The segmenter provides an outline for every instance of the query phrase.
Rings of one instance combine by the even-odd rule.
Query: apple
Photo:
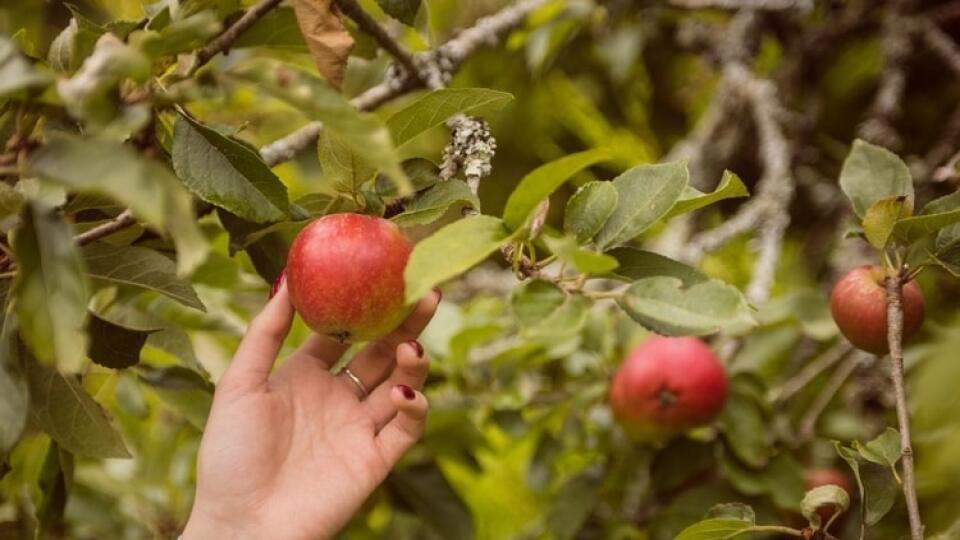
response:
[[[889,350],[887,338],[887,314],[885,280],[885,271],[879,266],[863,266],[851,270],[841,278],[834,288],[831,295],[831,307],[833,318],[842,333],[855,346],[865,351],[878,355],[886,354]],[[906,341],[918,331],[922,325],[925,314],[925,302],[922,291],[916,282],[912,280],[903,286],[903,340]]]
[[[333,337],[341,342],[370,340],[383,336],[397,327],[409,313],[410,307],[405,305],[405,289],[404,272],[412,247],[397,225],[383,218],[350,213],[341,213],[324,216],[312,222],[301,231],[292,243],[284,273],[291,302],[306,324],[315,332]]]
[[[839,469],[830,467],[831,468],[815,468],[807,469],[804,473],[804,480],[807,491],[826,485],[835,485],[845,490],[852,500],[855,493],[854,485],[849,476]],[[820,516],[822,524],[826,524],[833,515],[835,508],[829,505],[817,508],[817,512]]]
[[[691,428],[707,424],[716,418],[725,404],[728,393],[728,380],[723,365],[706,343],[696,337],[672,337],[656,336],[648,339],[632,350],[613,377],[610,388],[609,399],[614,415],[630,434],[640,439],[653,440],[662,439]]]

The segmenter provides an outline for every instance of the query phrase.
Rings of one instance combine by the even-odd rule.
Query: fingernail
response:
[[[279,290],[283,284],[285,280],[285,267],[276,278],[273,283],[269,297],[269,298],[273,298]]]
[[[441,288],[437,287],[436,287],[432,290],[437,294],[437,298],[438,302],[442,299],[443,293]]]
[[[401,384],[397,386],[401,391],[405,399],[410,400],[414,400],[416,397],[416,392],[410,387],[406,385]]]
[[[416,352],[418,358],[423,358],[424,350],[422,346],[417,340],[412,340],[407,343],[414,348]]]

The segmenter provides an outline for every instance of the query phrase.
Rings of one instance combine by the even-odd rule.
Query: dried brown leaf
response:
[[[321,75],[333,86],[339,90],[344,77],[348,56],[354,44],[354,40],[340,18],[340,12],[333,0],[293,0],[293,5],[298,23],[311,55],[315,62]]]

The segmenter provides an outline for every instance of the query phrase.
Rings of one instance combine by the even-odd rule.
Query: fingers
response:
[[[386,381],[375,388],[364,403],[375,423],[377,431],[383,428],[397,413],[397,408],[391,397],[393,388],[399,385],[404,385],[417,390],[421,390],[428,375],[429,367],[429,361],[420,344],[414,340],[403,343],[397,347],[397,364],[394,370]]]
[[[349,365],[351,372],[359,378],[366,388],[375,388],[390,374],[395,365],[395,354],[398,344],[416,339],[427,325],[433,316],[439,303],[441,295],[439,290],[434,290],[431,294],[421,300],[403,323],[396,329],[386,336],[370,343],[351,360]]]
[[[231,364],[221,380],[220,386],[245,391],[253,390],[261,386],[267,381],[273,365],[291,326],[294,311],[289,299],[287,287],[284,283],[263,309],[251,322],[246,333],[239,346]]]
[[[397,410],[397,414],[390,422],[386,424],[376,437],[376,442],[380,450],[382,458],[392,467],[408,449],[414,445],[424,432],[428,407],[426,396],[408,386],[400,385],[392,387],[390,391],[390,397]]]

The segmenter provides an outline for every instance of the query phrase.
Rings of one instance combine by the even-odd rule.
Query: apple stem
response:
[[[898,275],[885,278],[885,285],[887,296],[888,340],[890,355],[893,365],[891,370],[895,393],[896,408],[900,432],[902,461],[902,484],[908,515],[912,540],[922,540],[924,527],[921,520],[915,486],[914,460],[911,442],[909,414],[907,406],[904,376],[904,365],[902,349],[903,329],[903,319],[902,290],[909,270],[902,266]]]

